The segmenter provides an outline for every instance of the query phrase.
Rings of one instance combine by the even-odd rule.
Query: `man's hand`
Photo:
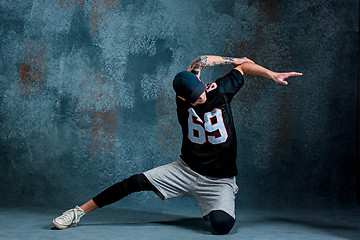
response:
[[[245,57],[241,58],[234,58],[234,62],[231,63],[235,66],[237,66],[247,62],[254,63],[253,61]]]
[[[303,73],[292,72],[288,72],[286,73],[274,73],[272,77],[272,78],[276,83],[280,83],[286,85],[288,84],[288,82],[283,80],[287,79],[286,78],[294,76],[301,76],[302,74]]]
[[[234,69],[238,70],[243,73],[248,74],[263,76],[273,80],[277,83],[280,83],[287,86],[288,82],[283,80],[287,79],[286,78],[294,76],[301,76],[302,74],[303,73],[291,72],[280,73],[271,71],[261,66],[254,63],[246,62],[244,62],[244,63],[235,67]]]

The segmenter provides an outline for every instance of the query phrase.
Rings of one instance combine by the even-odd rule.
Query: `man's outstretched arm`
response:
[[[187,71],[191,72],[197,76],[199,79],[202,68],[209,67],[217,65],[232,64],[236,66],[247,62],[253,63],[253,61],[244,57],[245,58],[225,57],[208,55],[204,55],[198,57],[193,61],[191,65],[187,70]]]
[[[243,74],[249,74],[263,76],[271,79],[278,83],[280,83],[286,85],[288,84],[288,82],[283,80],[289,77],[296,76],[301,76],[302,74],[303,73],[291,72],[280,73],[274,72],[254,63],[251,63],[247,62],[242,64],[235,67],[234,69],[238,70],[239,71]]]

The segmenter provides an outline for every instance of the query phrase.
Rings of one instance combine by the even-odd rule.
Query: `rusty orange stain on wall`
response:
[[[83,7],[84,1],[82,0],[58,0],[58,5],[59,5],[61,9],[67,10],[72,8],[76,6],[80,7],[81,8]]]
[[[119,11],[120,7],[120,2],[117,0],[92,0],[91,7],[91,14],[90,19],[91,33],[93,37],[97,35],[100,25],[106,22],[111,14],[112,13]],[[76,7],[82,8],[84,4],[84,0],[58,0],[58,4],[61,9],[67,10]]]
[[[114,152],[114,141],[116,137],[118,119],[117,112],[118,114],[118,109],[107,111],[100,111],[92,112],[92,121],[91,138],[90,143],[91,141],[91,153],[110,152]]]
[[[120,5],[119,1],[115,0],[93,0],[92,2],[90,23],[91,25],[91,32],[93,37],[97,35],[100,25],[101,24],[105,22],[107,20],[111,13],[119,11]]]
[[[24,57],[19,67],[19,76],[18,83],[19,89],[22,95],[37,94],[41,93],[41,88],[45,81],[44,77],[46,69],[46,58],[47,50],[45,41],[35,40],[30,40],[25,42],[23,49],[23,53]]]
[[[108,91],[104,90],[104,88],[109,88],[109,83],[106,82],[106,74],[87,69],[87,73],[86,80],[80,85],[86,89],[89,85],[93,87],[89,93],[89,88],[83,97],[81,105],[87,105],[85,106],[81,106],[77,108],[77,117],[80,122],[77,127],[82,126],[81,122],[86,120],[91,123],[90,130],[90,153],[92,158],[99,153],[109,153],[114,151],[114,145],[116,140],[118,124],[118,116],[119,106],[115,103],[109,107],[104,105],[106,104],[105,100],[110,98]],[[89,105],[85,104],[90,101]],[[90,127],[86,124],[86,128]]]
[[[277,0],[252,0],[254,1],[249,1],[249,6],[253,6],[256,5],[263,14],[262,16],[264,17],[265,16],[269,18],[268,20],[273,21],[277,21],[279,16],[279,10],[281,6],[281,1]]]

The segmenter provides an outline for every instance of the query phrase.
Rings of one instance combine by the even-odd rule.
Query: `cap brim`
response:
[[[206,88],[206,86],[201,82],[199,82],[192,92],[188,100],[191,103],[195,103],[201,95],[202,94],[205,92]]]

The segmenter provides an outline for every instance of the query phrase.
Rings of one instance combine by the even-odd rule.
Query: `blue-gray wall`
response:
[[[305,1],[291,0],[229,0],[225,1],[211,0],[184,1],[156,0],[140,1],[94,0],[1,0],[0,5],[0,104],[0,206],[80,204],[111,184],[131,175],[175,160],[179,156],[181,135],[176,116],[172,79],[176,73],[186,69],[195,57],[205,54],[228,56],[245,56],[266,67],[278,71],[297,71],[305,73],[302,77],[290,79],[288,86],[278,85],[265,78],[248,76],[244,86],[234,99],[232,104],[238,136],[239,193],[236,200],[239,207],[271,207],[334,206],[355,205],[355,146],[358,33],[358,0],[309,0]],[[230,71],[230,66],[219,66],[203,70],[202,78],[204,82],[212,81]],[[161,203],[153,193],[130,196],[131,201]]]

